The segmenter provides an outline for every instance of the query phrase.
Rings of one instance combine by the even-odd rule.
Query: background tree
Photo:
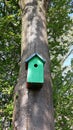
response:
[[[71,130],[73,129],[72,122],[72,92],[69,91],[72,91],[73,84],[71,79],[72,75],[72,71],[69,71],[66,75],[65,77],[63,74],[63,70],[64,72],[66,68],[62,68],[63,62],[62,62],[64,58],[63,58],[67,53],[69,50],[70,45],[72,45],[72,37],[73,33],[72,28],[72,22],[70,18],[69,19],[70,9],[70,2],[72,1],[64,1],[66,0],[59,1],[53,0],[52,3],[51,8],[49,8],[49,12],[50,18],[48,18],[49,23],[48,24],[49,28],[48,31],[49,39],[49,43],[51,62],[51,71],[53,83],[54,106],[55,110],[55,126],[56,130],[61,130],[63,129],[68,130],[66,129]],[[67,105],[68,104],[70,105]]]
[[[13,105],[13,93],[14,87],[16,83],[19,68],[18,64],[20,59],[20,12],[18,4],[18,2],[14,0],[7,1],[5,0],[0,0],[0,104],[1,102],[0,107],[0,130],[2,130],[8,126],[11,128],[12,117]]]

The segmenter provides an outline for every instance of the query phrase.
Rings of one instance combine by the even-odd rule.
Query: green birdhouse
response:
[[[34,54],[30,56],[30,57],[26,59],[25,64],[26,62],[27,76],[27,87],[30,88],[35,88],[33,89],[38,88],[40,88],[44,82],[44,69],[45,59],[42,58],[38,53],[34,53]]]

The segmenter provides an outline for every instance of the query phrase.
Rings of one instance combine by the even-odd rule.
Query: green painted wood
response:
[[[44,65],[43,61],[38,57],[36,56],[32,58],[28,63],[28,67],[27,78],[27,82],[30,83],[44,83]]]

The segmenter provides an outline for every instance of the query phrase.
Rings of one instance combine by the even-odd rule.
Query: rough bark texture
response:
[[[52,93],[51,80],[49,64],[50,61],[49,56],[47,36],[46,24],[45,9],[44,4],[44,0],[21,0],[20,3],[20,5],[22,9],[22,35],[21,54],[21,63],[20,68],[19,79],[17,84],[15,88],[14,107],[13,120],[14,130],[54,130],[54,125],[53,112]],[[25,69],[25,59],[35,52],[39,53],[42,57],[46,59],[45,68],[44,67],[45,73],[44,71],[45,77],[45,83],[44,83],[42,88],[38,91],[32,91],[27,89],[26,86],[26,77],[27,73]]]

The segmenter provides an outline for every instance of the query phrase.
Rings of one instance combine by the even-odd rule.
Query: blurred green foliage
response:
[[[69,47],[71,43],[65,38],[68,34],[68,30],[70,30],[72,25],[72,21],[70,19],[69,14],[73,11],[72,7],[71,0],[52,0],[52,1],[48,10],[47,17],[47,28],[48,36],[49,48],[51,63],[51,72],[53,84],[53,93],[55,117],[55,126],[56,130],[72,130],[73,128],[72,124],[73,124],[72,116],[73,112],[72,101],[73,96],[72,93],[73,89],[72,78],[73,75],[72,70],[67,72],[65,76],[61,75],[65,69],[65,68],[60,67],[62,66],[62,61],[63,57],[67,54],[68,50]],[[0,0],[0,116],[1,114],[0,121],[0,130],[1,130],[6,127],[7,127],[11,130],[12,130],[12,123],[13,103],[13,93],[17,80],[19,71],[19,67],[18,63],[20,62],[20,53],[21,49],[20,45],[21,41],[21,12],[19,8],[18,1],[19,0],[9,0],[11,1],[5,0]]]

